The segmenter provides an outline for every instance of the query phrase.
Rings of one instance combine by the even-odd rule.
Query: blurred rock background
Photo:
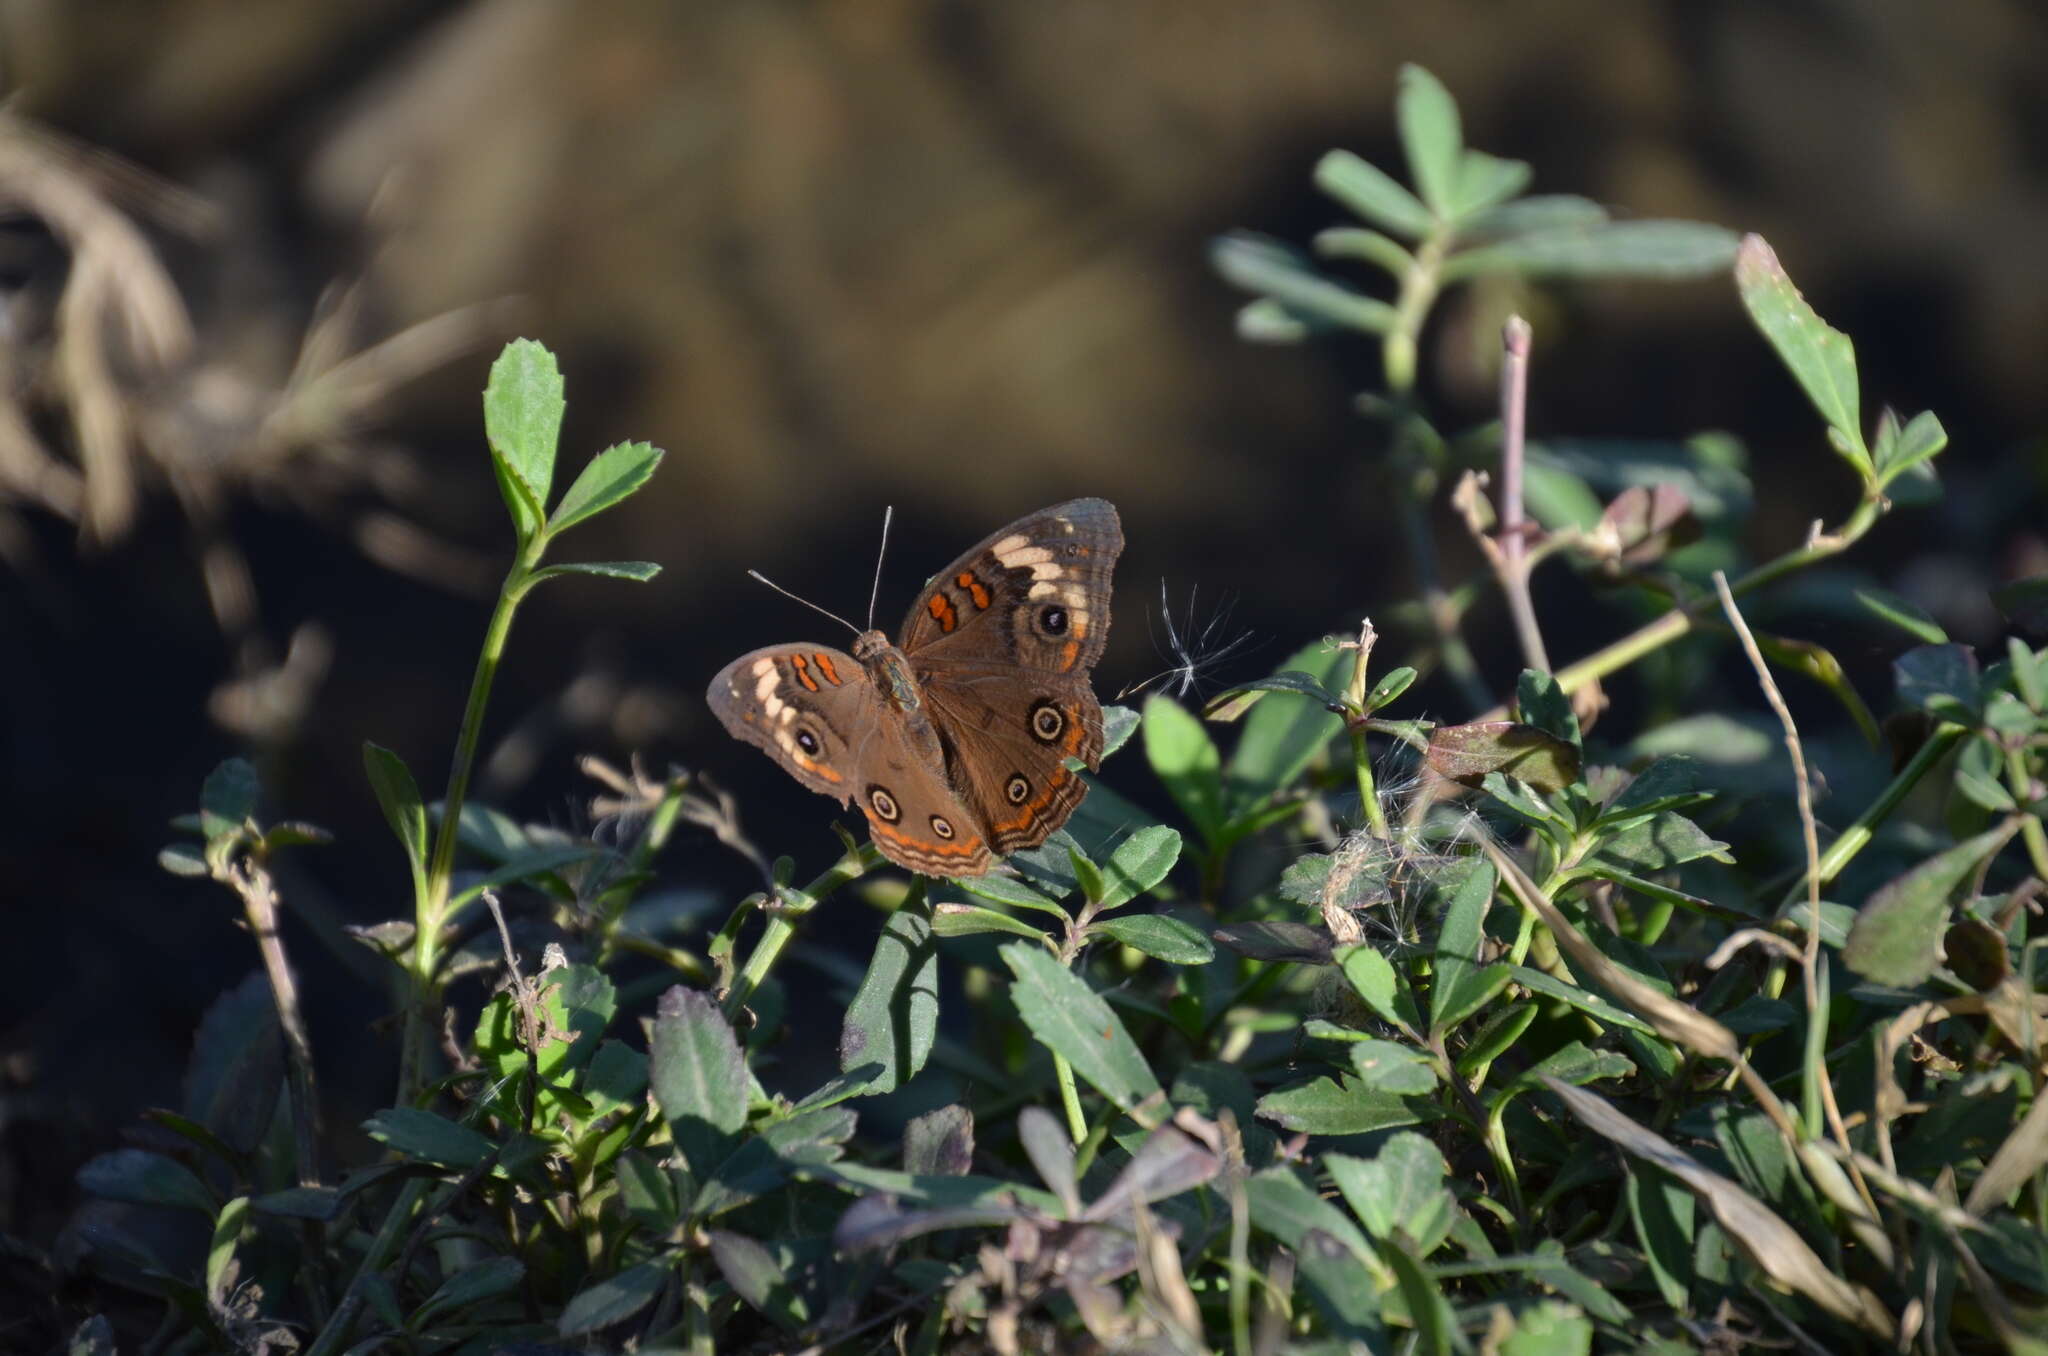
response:
[[[319,929],[403,914],[404,872],[361,777],[359,745],[374,736],[438,786],[508,534],[481,446],[478,393],[499,343],[529,333],[559,353],[570,395],[562,475],[609,441],[646,437],[671,453],[649,490],[567,544],[580,556],[661,561],[656,584],[553,584],[526,609],[497,693],[485,794],[533,818],[574,821],[579,752],[712,769],[771,849],[825,858],[827,808],[720,733],[701,705],[703,682],[732,654],[828,625],[744,579],[750,566],[838,611],[859,612],[883,505],[899,510],[881,614],[890,625],[925,573],[1010,516],[1079,493],[1115,499],[1129,534],[1105,694],[1156,669],[1157,594],[1238,594],[1239,678],[1408,595],[1366,429],[1348,410],[1377,374],[1368,347],[1246,348],[1231,333],[1238,298],[1208,271],[1205,242],[1238,225],[1299,241],[1343,215],[1308,182],[1317,155],[1341,145],[1399,172],[1390,108],[1400,63],[1428,65],[1460,99],[1469,143],[1534,163],[1538,191],[1585,193],[1635,217],[1691,217],[1764,233],[1820,312],[1857,341],[1868,408],[1935,409],[1952,435],[1942,504],[1896,515],[1854,560],[1973,641],[1992,635],[1985,588],[2047,567],[2048,20],[2031,0],[1485,4],[1195,0],[844,0],[465,0],[0,0],[0,392],[20,417],[0,424],[0,879],[13,972],[0,998],[0,1232],[46,1238],[71,1199],[70,1169],[149,1105],[168,1104],[201,1009],[255,964],[223,892],[162,875],[154,854],[216,760],[248,752],[263,766],[274,812],[329,825],[341,845],[301,856],[284,889]],[[1532,432],[1667,436],[1725,427],[1748,442],[1759,493],[1753,542],[1773,552],[1847,507],[1848,479],[1724,283],[1555,289],[1519,299],[1538,325]],[[342,950],[295,937],[338,1126],[380,1103],[391,1059]],[[1455,298],[1430,336],[1425,383],[1452,429],[1490,416],[1492,319]],[[700,838],[671,850],[664,874],[736,899],[746,868]],[[1552,651],[1575,657],[1622,626],[1588,612],[1558,619]],[[1483,611],[1474,637],[1493,678],[1513,678],[1503,618]],[[1862,632],[1836,643],[1881,704],[1884,650]],[[66,315],[55,298],[86,267],[101,281],[88,310]],[[1451,565],[1471,559],[1439,512]]]

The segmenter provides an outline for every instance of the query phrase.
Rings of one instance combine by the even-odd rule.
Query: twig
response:
[[[1503,326],[1504,359],[1501,376],[1502,443],[1501,561],[1497,565],[1526,663],[1547,674],[1551,667],[1538,625],[1529,588],[1530,573],[1526,549],[1523,492],[1525,412],[1531,331],[1527,320],[1512,314]]]
[[[320,1186],[319,1151],[321,1132],[315,1065],[293,972],[278,927],[279,902],[273,879],[260,861],[244,857],[230,861],[216,874],[242,898],[245,915],[263,961],[286,1044],[289,1070],[288,1095],[293,1120],[297,1179],[302,1187]],[[316,1316],[323,1316],[327,1304],[324,1226],[318,1221],[304,1221],[306,1282]]]
[[[1801,966],[1809,1023],[1825,1019],[1819,991],[1820,907],[1821,877],[1817,827],[1812,806],[1811,779],[1794,719],[1730,590],[1724,573],[1716,570],[1713,577],[1722,608],[1741,641],[1766,698],[1782,725],[1794,773],[1797,801],[1808,864],[1808,920]],[[1872,1219],[1878,1217],[1875,1201],[1853,1155],[1853,1150],[1822,1054],[1807,1060],[1832,1134],[1846,1155],[1845,1164]]]
[[[544,997],[548,984],[526,978],[520,973],[517,956],[501,906],[494,891],[486,889],[480,894],[496,923],[508,972],[506,989],[519,1016],[518,1040],[525,1050],[528,1076],[520,1101],[523,1131],[532,1134],[540,1079],[538,1056],[541,1046],[550,1041],[573,1042],[579,1033],[561,1030],[545,1006]],[[558,964],[561,950],[550,947]],[[543,974],[553,966],[544,965]]]

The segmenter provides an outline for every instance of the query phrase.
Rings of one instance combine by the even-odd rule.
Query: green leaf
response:
[[[1605,222],[1609,218],[1606,209],[1596,201],[1578,195],[1549,194],[1522,197],[1477,214],[1461,222],[1460,238],[1492,238],[1582,228]]]
[[[1534,992],[1565,1002],[1607,1025],[1655,1036],[1655,1028],[1596,994],[1544,972],[1517,966],[1511,973],[1511,981]]]
[[[534,1057],[540,1084],[533,1092],[537,1126],[552,1126],[566,1105],[555,1089],[567,1087],[574,1074],[596,1054],[599,1037],[616,1010],[616,994],[610,981],[594,966],[582,964],[546,971],[535,981],[541,985],[542,1031],[566,1033],[568,1039],[543,1039]],[[480,1011],[474,1044],[480,1062],[505,1086],[501,1106],[508,1109],[519,1105],[514,1089],[527,1079],[528,1063],[519,1011],[510,993],[500,993]]]
[[[1381,170],[1349,151],[1337,150],[1325,154],[1317,164],[1313,178],[1318,187],[1361,218],[1409,239],[1421,239],[1433,229],[1435,223],[1428,208],[1402,185]]]
[[[1541,229],[1452,254],[1445,262],[1441,276],[1446,283],[1489,274],[1506,273],[1532,277],[1675,280],[1703,277],[1724,272],[1738,256],[1735,234],[1719,226],[1679,220],[1638,220]]]
[[[1582,744],[1580,726],[1570,701],[1552,675],[1536,669],[1523,669],[1517,680],[1517,711],[1522,721],[1568,742],[1578,749]]]
[[[1545,1078],[1551,1078],[1576,1086],[1605,1079],[1625,1077],[1635,1071],[1635,1065],[1622,1053],[1610,1050],[1594,1050],[1575,1040],[1550,1054],[1516,1080],[1518,1085],[1541,1087]]]
[[[1592,1321],[1575,1306],[1553,1299],[1546,1299],[1523,1309],[1515,1316],[1513,1330],[1497,1347],[1498,1356],[1586,1356],[1591,1351],[1594,1331]]]
[[[250,1212],[250,1200],[246,1197],[235,1197],[222,1207],[216,1220],[209,1247],[205,1275],[206,1294],[213,1303],[220,1304],[227,1298],[226,1282],[232,1273],[229,1268]]]
[[[1311,1227],[1303,1230],[1295,1247],[1302,1286],[1330,1324],[1333,1335],[1351,1344],[1343,1348],[1321,1347],[1320,1351],[1373,1352],[1390,1350],[1378,1298],[1379,1278],[1358,1254],[1322,1230]],[[1319,1349],[1303,1346],[1300,1351]]]
[[[250,1201],[251,1208],[258,1212],[281,1217],[330,1222],[339,1217],[350,1200],[334,1187],[294,1187],[257,1196]]]
[[[1178,831],[1167,826],[1151,825],[1136,830],[1113,850],[1103,871],[1104,889],[1099,901],[1099,911],[1114,909],[1151,890],[1163,881],[1180,856],[1183,842]]]
[[[1218,239],[1211,246],[1211,263],[1227,282],[1244,290],[1261,293],[1304,322],[1324,324],[1374,334],[1384,334],[1394,328],[1399,317],[1393,305],[1364,295],[1317,273],[1312,261],[1279,243],[1241,231]]]
[[[715,1263],[728,1284],[752,1307],[789,1332],[799,1331],[808,1320],[807,1307],[791,1285],[785,1266],[767,1246],[747,1236],[714,1229],[709,1235],[710,1249]]]
[[[1102,707],[1103,748],[1098,760],[1106,759],[1120,749],[1137,730],[1140,718],[1138,713],[1131,708],[1119,704]]]
[[[1421,1040],[1422,1018],[1414,998],[1405,980],[1382,954],[1368,945],[1349,946],[1339,953],[1341,967],[1346,978],[1360,997],[1375,1014],[1415,1040]]]
[[[590,1105],[593,1120],[620,1108],[639,1104],[646,1089],[650,1078],[647,1056],[617,1040],[606,1040],[598,1044],[585,1069],[579,1090]]]
[[[1434,1066],[1421,1051],[1394,1041],[1368,1039],[1352,1043],[1348,1051],[1361,1087],[1401,1095],[1424,1095],[1434,1091],[1438,1081]]]
[[[1666,1303],[1682,1310],[1694,1280],[1693,1256],[1697,1225],[1694,1199],[1681,1184],[1651,1167],[1630,1172],[1625,1191],[1628,1206],[1650,1273]]]
[[[1327,709],[1331,702],[1275,701],[1262,701],[1252,710],[1230,759],[1226,775],[1225,813],[1237,819],[1267,803],[1275,794],[1293,785],[1312,761],[1343,728],[1342,719]],[[1320,690],[1340,684],[1352,661],[1348,653],[1318,643],[1296,653],[1282,666],[1288,674],[1299,674]]]
[[[414,874],[416,889],[423,888],[427,848],[427,818],[423,800],[411,773],[398,754],[367,740],[364,745],[364,767],[383,813],[406,852]]]
[[[1948,434],[1932,411],[1923,411],[1890,437],[1881,437],[1874,458],[1882,484],[1937,456],[1947,446]]]
[[[560,429],[565,406],[563,381],[553,355],[537,342],[521,338],[507,345],[493,364],[483,397],[486,434],[503,493],[521,541],[530,538],[541,522],[550,488]]]
[[[1444,1185],[1448,1167],[1441,1153],[1422,1135],[1404,1130],[1389,1137],[1372,1161],[1336,1153],[1325,1155],[1324,1164],[1354,1215],[1373,1237],[1390,1241],[1398,1230],[1407,1234],[1424,1257],[1447,1236],[1456,1213],[1455,1202]]]
[[[1376,231],[1353,227],[1337,227],[1319,231],[1312,240],[1312,247],[1318,256],[1328,259],[1357,259],[1376,264],[1397,279],[1405,277],[1415,266],[1414,255],[1393,239]]]
[[[1156,693],[1144,705],[1142,729],[1147,759],[1184,814],[1196,825],[1206,843],[1216,844],[1224,823],[1220,754],[1199,720],[1170,698]]]
[[[1760,650],[1771,663],[1815,680],[1828,689],[1841,703],[1873,749],[1884,749],[1884,736],[1837,658],[1824,647],[1809,641],[1793,640],[1757,632],[1754,637]]]
[[[1449,896],[1435,951],[1436,976],[1432,993],[1430,1034],[1434,1040],[1442,1037],[1505,986],[1511,966],[1482,964],[1479,956],[1484,938],[1484,921],[1498,880],[1492,866],[1482,860],[1470,859],[1439,874],[1435,883],[1438,892]]]
[[[1410,687],[1418,676],[1417,670],[1407,666],[1400,666],[1389,672],[1378,681],[1367,696],[1365,706],[1366,712],[1374,712],[1392,703]]]
[[[1550,793],[1577,782],[1581,768],[1578,748],[1572,742],[1531,725],[1506,720],[1435,727],[1429,734],[1425,760],[1440,775],[1468,786],[1480,786],[1489,773],[1505,773]]]
[[[1356,1081],[1340,1078],[1322,1077],[1267,1093],[1258,1103],[1258,1115],[1293,1131],[1330,1135],[1355,1134],[1420,1123],[1439,1114],[1428,1102],[1366,1087]]]
[[[1098,905],[1106,896],[1108,887],[1101,870],[1077,841],[1068,845],[1069,863],[1084,901]]]
[[[1512,1002],[1494,1010],[1487,1020],[1469,1040],[1455,1061],[1456,1072],[1474,1085],[1484,1082],[1492,1062],[1511,1048],[1538,1016],[1536,1004],[1521,1002]]]
[[[1314,334],[1326,332],[1331,327],[1313,322],[1270,297],[1260,297],[1240,307],[1234,318],[1234,333],[1244,342],[1256,344],[1283,345],[1299,344]]]
[[[210,875],[210,868],[202,851],[198,846],[186,842],[165,846],[158,854],[158,864],[169,873],[183,877],[202,878]]]
[[[1874,468],[1861,429],[1860,396],[1853,346],[1847,336],[1824,323],[1792,283],[1772,249],[1760,235],[1744,236],[1736,258],[1736,281],[1747,311],[1839,440],[1838,449],[1867,476]]]
[[[1206,705],[1204,713],[1208,719],[1216,721],[1234,721],[1256,704],[1247,695],[1271,692],[1289,692],[1308,696],[1326,707],[1337,707],[1343,705],[1343,697],[1327,688],[1323,680],[1312,674],[1296,670],[1286,670],[1261,679],[1253,680],[1221,692]]]
[[[986,876],[960,878],[953,883],[982,898],[1012,906],[1031,909],[1065,919],[1069,916],[1066,910],[1051,898],[1023,880],[1012,877],[991,874]]]
[[[551,536],[621,502],[639,490],[653,474],[663,458],[664,452],[643,441],[615,444],[601,452],[589,462],[556,506],[548,527]]]
[[[1725,843],[1713,839],[1688,818],[1673,811],[1661,811],[1641,820],[1635,821],[1601,842],[1595,855],[1600,862],[1611,863],[1635,874],[1668,870],[1687,862],[1707,858],[1726,862],[1731,860]]]
[[[253,765],[244,758],[231,758],[220,763],[206,779],[201,792],[201,825],[204,836],[210,840],[241,829],[254,813],[260,793],[259,781]]]
[[[379,1111],[363,1123],[364,1130],[372,1138],[407,1157],[442,1166],[466,1170],[484,1162],[496,1147],[489,1138],[478,1132],[430,1111],[411,1107],[395,1107]]]
[[[1320,926],[1282,920],[1271,920],[1229,925],[1212,929],[1210,935],[1214,942],[1239,955],[1262,961],[1281,961],[1318,964],[1326,963],[1331,958],[1332,940],[1328,931]]]
[[[892,913],[881,932],[862,984],[846,1010],[839,1045],[840,1068],[844,1073],[880,1064],[865,1090],[870,1096],[892,1092],[921,1070],[932,1049],[939,1015],[937,949],[933,937],[933,921],[923,906],[921,890],[913,890],[914,898]]]
[[[662,568],[658,563],[642,561],[605,561],[601,562],[572,562],[553,565],[536,571],[528,577],[531,583],[571,575],[615,578],[638,582],[648,582],[659,574]]]
[[[1993,589],[1991,596],[1993,604],[2013,627],[2033,639],[2038,640],[2048,633],[2048,575],[2037,575],[2008,582]]]
[[[1605,824],[1618,822],[1630,817],[1668,809],[1681,809],[1711,799],[1711,794],[1697,791],[1698,761],[1684,753],[1657,758],[1631,779],[1604,808],[1597,822]]]
[[[273,1124],[285,1076],[285,1057],[275,1001],[266,976],[259,970],[219,997],[206,1011],[193,1041],[193,1051],[185,1079],[184,1112],[238,1154],[251,1152],[262,1142]]]
[[[1915,647],[1895,659],[1893,669],[1898,701],[1908,708],[1925,710],[1934,715],[1961,724],[1976,724],[1982,701],[1982,684],[1978,663],[1971,648],[1957,643]]]
[[[524,1279],[525,1266],[517,1257],[497,1256],[467,1264],[454,1271],[412,1317],[412,1325],[417,1330],[425,1329],[436,1318],[453,1314],[516,1290]]]
[[[1364,1234],[1334,1204],[1309,1187],[1290,1167],[1277,1165],[1250,1175],[1244,1182],[1249,1209],[1255,1226],[1287,1246],[1298,1248],[1312,1229],[1342,1244],[1354,1255],[1371,1261],[1376,1257]]]
[[[1454,215],[1461,221],[1510,200],[1525,190],[1534,175],[1527,162],[1497,157],[1468,148],[1462,155],[1458,168]]]
[[[1422,199],[1440,220],[1451,220],[1457,215],[1463,142],[1458,107],[1446,89],[1427,69],[1411,63],[1401,66],[1396,104],[1397,121],[1412,179]]]
[[[1140,1101],[1162,1091],[1150,1067],[1116,1014],[1085,982],[1039,948],[1025,943],[1008,943],[1001,948],[1001,956],[1016,978],[1011,994],[1020,1016],[1039,1042],[1065,1057],[1074,1070],[1119,1108],[1128,1111]]]
[[[936,1176],[943,1175],[964,1176],[971,1167],[974,1150],[974,1118],[970,1108],[962,1104],[949,1104],[913,1118],[906,1124],[903,1135],[904,1169],[912,1175]]]
[[[934,906],[933,929],[937,936],[949,939],[991,933],[1002,933],[1044,941],[1048,937],[1045,932],[1025,921],[997,911],[970,904],[957,902],[939,902]]]
[[[483,891],[553,873],[563,867],[593,860],[606,855],[603,849],[585,845],[536,849],[521,855],[472,882],[451,896],[450,907],[459,907],[480,895]]]
[[[581,1336],[623,1321],[639,1312],[659,1294],[668,1277],[669,1265],[665,1259],[642,1263],[586,1287],[567,1303],[556,1324],[559,1334],[566,1337]]]
[[[1102,934],[1153,957],[1178,965],[1205,965],[1214,958],[1214,946],[1202,931],[1180,919],[1162,914],[1152,914],[1098,920],[1090,926],[1090,934]]]
[[[77,1182],[83,1191],[106,1199],[144,1205],[176,1207],[194,1210],[212,1219],[217,1205],[213,1194],[195,1173],[176,1160],[137,1148],[124,1148],[94,1157],[78,1169]]]
[[[2010,828],[2001,827],[1976,836],[1930,858],[1874,892],[1859,911],[1842,952],[1843,961],[1860,976],[1896,988],[1912,988],[1928,978],[1942,959],[1941,944],[1953,894],[1978,868],[1981,863],[2012,837]]]
[[[649,1036],[649,1069],[651,1090],[676,1142],[692,1171],[703,1175],[734,1148],[734,1139],[746,1123],[748,1108],[748,1075],[739,1043],[717,1004],[703,993],[676,985],[662,994]]]

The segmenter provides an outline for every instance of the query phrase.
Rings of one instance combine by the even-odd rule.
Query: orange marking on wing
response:
[[[864,811],[874,833],[885,837],[918,853],[933,856],[970,858],[978,854],[984,844],[978,836],[952,844],[918,838],[889,824],[871,811]]]
[[[830,683],[836,686],[841,685],[843,681],[836,673],[836,668],[829,655],[821,652],[811,656],[818,669]]]
[[[1052,772],[1042,793],[1023,806],[1016,817],[991,826],[996,833],[1001,834],[1027,828],[1051,802],[1060,789],[1071,777],[1070,771],[1063,766]]]
[[[818,683],[810,676],[808,670],[809,666],[804,656],[800,655],[793,655],[790,659],[793,674],[801,684],[812,692],[816,692],[820,690]]]
[[[1063,646],[1058,668],[1063,672],[1071,670],[1077,662],[1080,648],[1078,640],[1070,640]]]
[[[799,754],[792,752],[790,756],[796,763],[809,773],[836,784],[844,780],[839,773]]]
[[[943,595],[934,593],[928,604],[928,609],[934,619],[945,633],[949,633],[957,626],[957,615],[953,606]]]
[[[991,604],[991,598],[987,589],[972,571],[963,571],[956,579],[957,586],[968,591],[974,604],[978,610],[986,610]]]

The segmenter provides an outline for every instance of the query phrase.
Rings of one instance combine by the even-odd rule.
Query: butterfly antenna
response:
[[[845,619],[814,603],[797,595],[775,583],[757,570],[750,569],[746,572],[753,578],[781,594],[832,619],[858,635],[861,631]]]
[[[874,626],[874,619],[878,597],[890,526],[893,516],[893,505],[886,507],[882,532],[867,621],[870,631]]]

